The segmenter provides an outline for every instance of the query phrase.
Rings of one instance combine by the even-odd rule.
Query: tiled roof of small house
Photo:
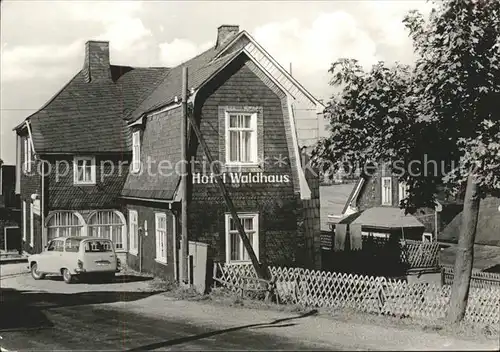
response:
[[[374,208],[369,208],[363,211],[361,215],[354,220],[351,224],[360,224],[368,227],[384,229],[406,228],[425,227],[417,218],[409,214],[405,215],[403,210],[392,207],[372,207]]]
[[[129,134],[125,119],[137,107],[168,73],[168,68],[136,68],[120,66],[110,66],[110,78],[87,82],[85,69],[79,72],[47,103],[38,111],[29,117],[35,149],[36,153],[51,152],[122,152],[130,149]]]

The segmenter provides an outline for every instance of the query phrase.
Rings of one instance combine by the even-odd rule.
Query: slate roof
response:
[[[213,47],[193,58],[171,69],[161,83],[157,85],[156,89],[140,104],[130,117],[130,121],[138,120],[143,115],[156,109],[174,102],[176,95],[180,100],[182,92],[182,71],[183,67],[188,67],[188,89],[192,88],[197,89],[230,61],[240,53],[236,52],[221,57],[213,61],[211,60],[220,52],[221,48],[217,48]]]
[[[178,163],[181,159],[181,153],[180,149],[181,139],[181,135],[179,132],[181,124],[182,110],[179,106],[179,108],[168,110],[160,115],[148,117],[142,139],[141,158],[143,164],[139,173],[129,173],[120,195],[128,197],[169,200],[173,198],[181,176],[174,170],[178,170]],[[169,161],[171,168],[164,162]]]
[[[168,72],[169,68],[136,68],[121,66],[111,66],[112,79],[85,82],[83,70],[79,72],[51,99],[37,112],[28,117],[31,122],[31,126],[34,145],[36,153],[51,152],[124,152],[130,150],[130,138],[126,120],[136,108],[154,89],[161,82]]]

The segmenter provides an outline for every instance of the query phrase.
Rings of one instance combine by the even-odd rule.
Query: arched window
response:
[[[89,219],[88,226],[88,235],[94,237],[106,238],[112,240],[115,245],[115,249],[120,250],[124,250],[126,245],[126,224],[124,216],[119,211],[99,211],[92,214]]]
[[[53,239],[58,237],[79,236],[83,236],[85,222],[83,218],[79,213],[75,212],[56,212],[48,216],[46,223],[47,225],[47,242]]]

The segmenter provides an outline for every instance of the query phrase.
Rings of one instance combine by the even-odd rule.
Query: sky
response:
[[[15,164],[15,133],[11,130],[26,117],[37,110],[79,71],[83,65],[85,41],[94,39],[110,41],[111,64],[135,66],[175,66],[214,45],[218,27],[223,24],[238,25],[249,33],[287,70],[291,63],[293,76],[317,98],[327,100],[333,93],[328,70],[333,62],[340,58],[356,58],[367,69],[378,61],[412,63],[414,59],[411,41],[402,23],[403,16],[413,8],[427,13],[430,5],[425,0],[409,1],[402,0],[370,1],[209,1],[77,1],[5,0],[1,2],[0,131],[0,157],[7,164]]]

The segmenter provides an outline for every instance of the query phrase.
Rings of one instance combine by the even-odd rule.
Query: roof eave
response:
[[[227,49],[244,35],[260,50],[264,53],[271,62],[280,70],[282,74],[286,77],[302,91],[314,104],[324,110],[326,107],[323,103],[316,98],[303,86],[286,70],[274,59],[272,55],[263,48],[246,30],[242,30],[238,35],[225,45],[225,47],[215,56],[213,60],[219,59]]]

